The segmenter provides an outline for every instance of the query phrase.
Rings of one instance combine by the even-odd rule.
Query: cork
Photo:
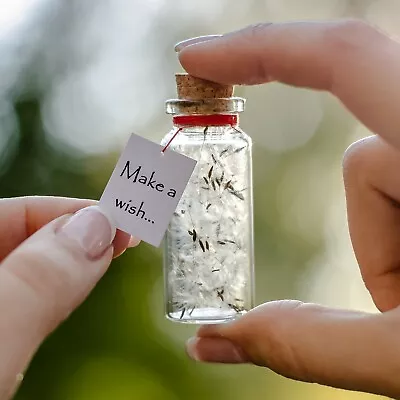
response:
[[[205,80],[187,74],[175,73],[178,96],[179,99],[192,100],[221,99],[226,99],[232,97],[234,92],[234,87],[231,85],[223,85]]]

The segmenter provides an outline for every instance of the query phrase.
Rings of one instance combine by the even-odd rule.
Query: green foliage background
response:
[[[169,323],[163,315],[162,256],[159,250],[143,244],[139,248],[128,251],[115,262],[87,300],[43,345],[32,362],[16,398],[20,400],[199,399],[219,400],[254,399],[354,399],[371,397],[291,381],[255,367],[200,365],[188,360],[184,352],[184,341],[194,333],[194,327]],[[255,220],[257,291],[258,302],[282,298],[298,298],[316,301],[325,301],[312,294],[316,284],[325,286],[322,291],[333,291],[340,304],[352,306],[347,285],[312,279],[324,265],[331,243],[326,237],[342,235],[345,219],[336,226],[329,223],[331,208],[338,204],[338,214],[345,215],[340,167],[343,151],[352,140],[366,134],[330,96],[318,95],[318,103],[322,114],[310,135],[301,145],[291,146],[296,137],[288,135],[279,151],[268,145],[266,138],[279,136],[279,118],[272,116],[266,121],[263,110],[273,107],[275,99],[266,88],[240,88],[237,94],[248,98],[248,110],[242,118],[242,126],[254,139]],[[18,79],[3,96],[10,100],[14,125],[0,124],[0,130],[11,132],[1,159],[0,196],[51,195],[98,199],[111,172],[123,140],[101,152],[89,152],[74,150],[60,139],[51,138],[43,116],[46,94],[69,69],[69,46],[74,49],[74,37],[68,43],[63,35],[68,34],[102,3],[113,10],[117,3],[89,1],[83,6],[78,0],[65,3],[49,2],[38,10],[48,25],[45,30],[58,44],[60,53],[54,53],[54,43],[47,38],[40,40],[29,59],[21,62],[23,68]],[[296,10],[296,1],[282,1],[279,10],[271,2],[249,1],[240,7],[223,2],[218,6],[213,2],[192,1],[190,7],[182,1],[174,3],[156,2],[148,54],[126,54],[126,61],[158,63],[156,81],[161,82],[159,98],[143,104],[140,98],[146,88],[139,88],[132,118],[124,125],[116,118],[111,136],[123,130],[127,139],[130,126],[144,136],[158,141],[170,127],[169,119],[163,116],[163,99],[174,96],[173,74],[178,68],[172,49],[174,42],[186,37],[235,29],[260,19],[328,18],[352,15],[364,16],[375,1],[337,1],[337,8],[331,8],[334,2],[309,0]],[[356,264],[346,247],[348,269],[356,270]],[[46,67],[47,50],[54,56],[53,69]],[[40,29],[40,16],[33,19],[29,29]],[[370,307],[370,303],[362,295],[356,305]],[[119,107],[119,99],[110,99],[110,109]],[[81,53],[74,58],[84,65],[87,60]],[[347,272],[339,269],[334,273],[346,280]],[[152,85],[151,77],[146,75],[143,85]],[[92,140],[96,141],[95,122],[93,118]],[[281,86],[276,84],[273,93],[280,93]],[[113,27],[105,24],[104,29],[109,34]],[[355,277],[360,293],[364,290]],[[286,109],[288,120],[293,110]],[[144,123],[138,122],[142,112]],[[294,130],[301,130],[303,121]],[[7,40],[20,41],[17,36]],[[89,101],[87,108],[95,107]],[[109,81],[117,78],[110,74]],[[195,16],[201,11],[203,18]],[[388,16],[392,9],[387,5]],[[137,27],[132,26],[131,36]]]

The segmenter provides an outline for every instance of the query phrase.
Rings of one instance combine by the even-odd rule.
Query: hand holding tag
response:
[[[115,221],[117,228],[143,240],[154,246],[159,246],[173,214],[196,164],[195,160],[170,150],[162,152],[163,147],[134,134],[132,134],[122,154],[100,199],[100,205]]]

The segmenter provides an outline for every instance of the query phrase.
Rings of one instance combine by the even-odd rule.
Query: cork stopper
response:
[[[183,74],[179,73],[174,76],[176,76],[176,80],[178,96],[179,99],[192,100],[219,99],[225,99],[233,97],[234,87],[231,85],[223,85],[198,78],[192,76],[188,74]]]
[[[239,113],[244,111],[245,99],[237,97],[233,97],[234,89],[233,85],[223,85],[197,78],[187,74],[175,73],[178,96],[178,99],[170,99],[165,102],[167,114],[179,115],[177,114],[186,115],[195,114],[202,115],[206,115],[226,113]]]

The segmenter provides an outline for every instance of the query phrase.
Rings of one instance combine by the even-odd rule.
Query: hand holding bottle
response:
[[[201,361],[235,363],[252,363],[270,368],[281,374],[295,379],[349,389],[381,394],[398,398],[400,394],[400,335],[400,268],[399,232],[400,210],[400,114],[398,110],[400,95],[397,84],[400,80],[400,44],[363,22],[348,20],[333,22],[305,22],[281,24],[262,24],[226,35],[191,39],[178,45],[179,59],[187,72],[198,77],[225,84],[256,84],[277,81],[295,86],[328,91],[337,97],[361,122],[378,135],[361,140],[350,147],[344,156],[344,175],[351,237],[364,282],[381,314],[333,310],[321,306],[293,301],[278,301],[261,305],[236,321],[228,324],[202,327],[196,337],[188,342],[188,351],[191,357]]]

